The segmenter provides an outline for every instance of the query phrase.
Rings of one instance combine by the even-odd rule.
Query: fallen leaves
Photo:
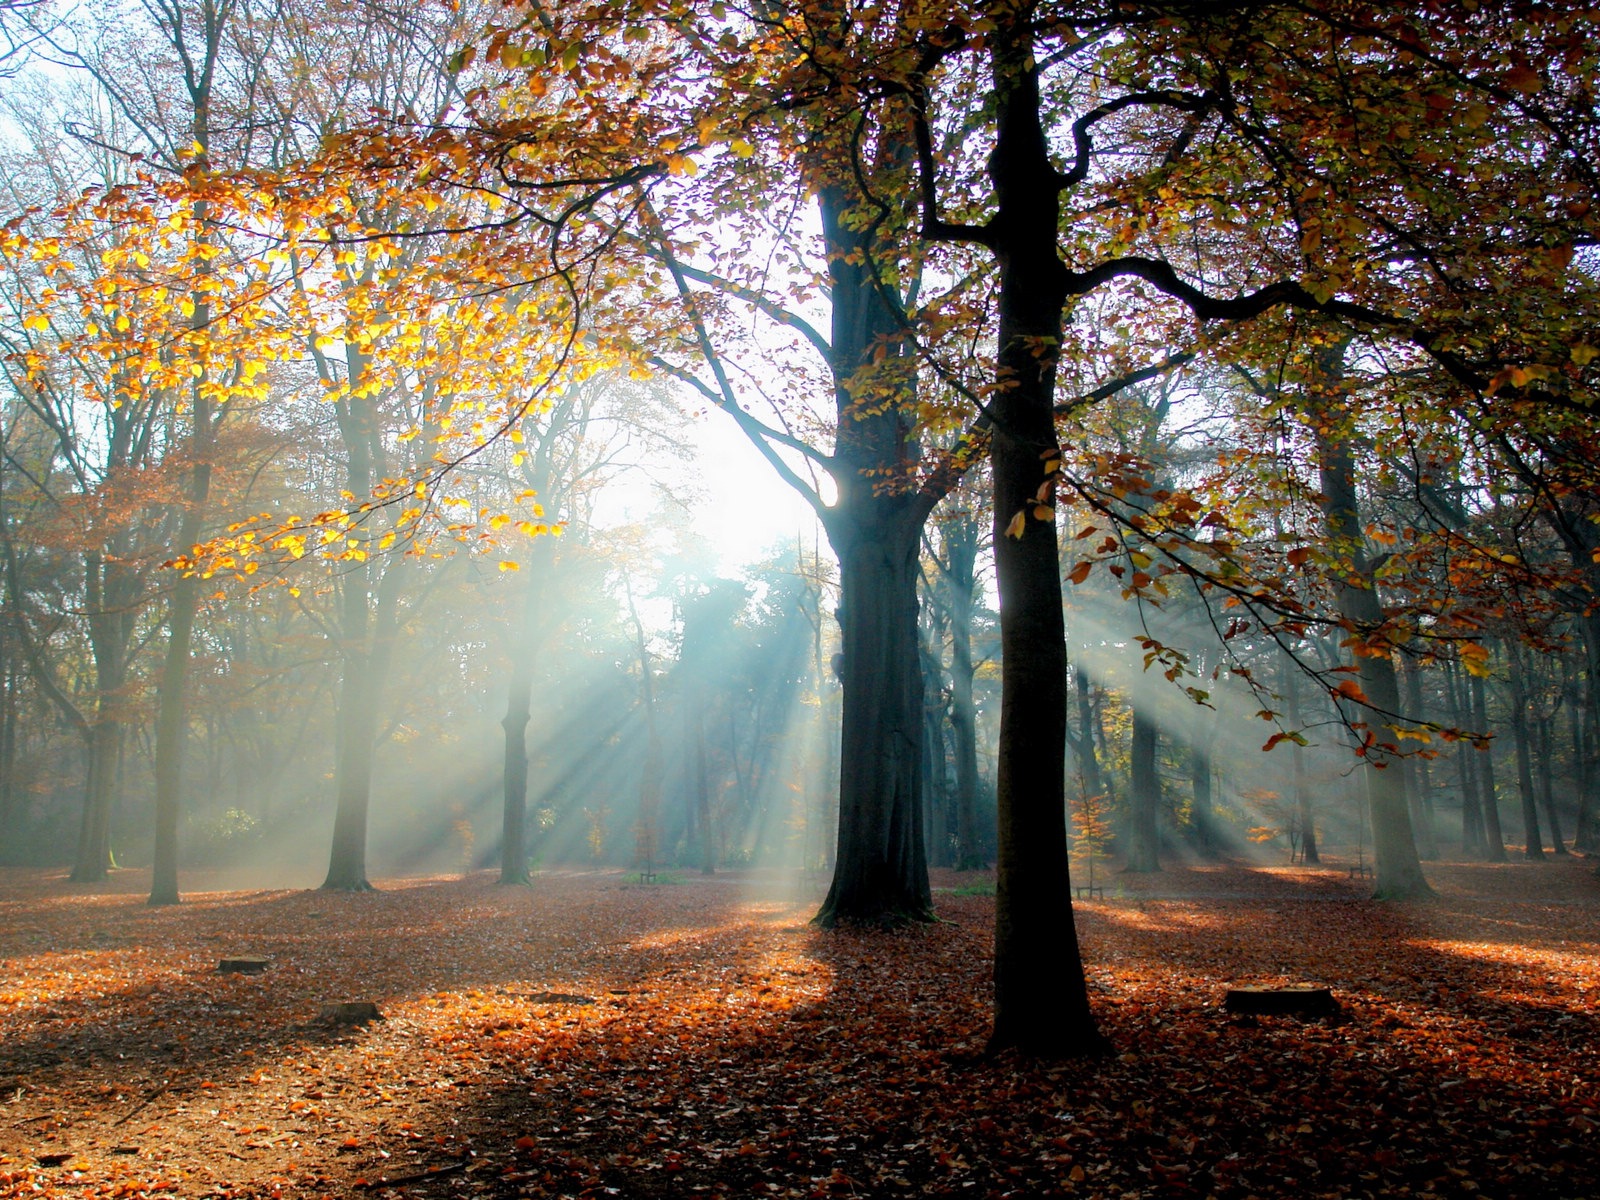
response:
[[[1080,928],[1098,1015],[1116,1050],[1099,1061],[1053,1064],[985,1058],[992,896],[938,892],[939,925],[896,933],[810,930],[810,907],[774,878],[629,888],[612,874],[542,874],[532,889],[493,888],[486,879],[394,881],[372,895],[206,893],[178,909],[146,909],[139,879],[87,895],[33,871],[0,874],[0,1195],[291,1197],[347,1194],[532,1196],[1253,1195],[1586,1195],[1582,1150],[1600,1118],[1593,1074],[1600,886],[1584,863],[1433,869],[1437,903],[1374,905],[1337,870],[1189,869],[1115,881],[1110,899],[1080,905]],[[1225,1013],[1227,986],[1331,986],[1345,1017],[1327,1021]],[[360,1027],[319,1024],[320,1006],[350,994],[373,996],[387,1020]],[[217,975],[216,941],[255,947],[274,962],[263,975]]]

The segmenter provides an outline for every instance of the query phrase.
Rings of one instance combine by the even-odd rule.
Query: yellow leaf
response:
[[[1573,363],[1580,367],[1586,366],[1596,358],[1600,356],[1600,350],[1593,346],[1585,344],[1580,344],[1573,347],[1570,352],[1570,356]]]
[[[1005,530],[1005,536],[1015,539],[1020,539],[1023,534],[1027,513],[1023,510],[1019,510],[1011,519]]]
[[[1033,514],[1035,518],[1041,521],[1049,521],[1053,519],[1053,510],[1049,505],[1036,505],[1033,510]]]
[[[520,570],[519,564],[514,561],[504,560],[499,563],[499,570],[504,572]]]
[[[730,144],[730,148],[735,155],[741,159],[751,157],[754,152],[754,146],[748,141],[742,138],[736,138]]]

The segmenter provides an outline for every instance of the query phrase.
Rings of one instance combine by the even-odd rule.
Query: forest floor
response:
[[[122,871],[103,887],[70,886],[57,871],[0,870],[0,1197],[412,1197],[1373,1196],[1600,1196],[1600,882],[1593,859],[1497,866],[1430,864],[1437,900],[1378,905],[1340,868],[1189,867],[1147,877],[1107,875],[1108,896],[1078,905],[1080,934],[1108,1055],[1056,1065],[985,1056],[993,899],[983,877],[935,874],[939,924],[907,931],[822,933],[807,925],[818,881],[745,873],[640,884],[617,872],[545,872],[527,889],[497,888],[490,875],[382,881],[377,893],[190,891],[180,908],[145,907],[146,874]],[[1286,982],[1327,984],[1344,1011],[1335,1019],[1231,1016],[1220,1004],[1229,984]],[[324,1023],[324,1003],[373,1000],[384,1018],[361,1026]],[[248,953],[272,960],[261,975],[219,974],[219,959]]]

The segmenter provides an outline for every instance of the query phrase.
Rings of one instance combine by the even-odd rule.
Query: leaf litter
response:
[[[402,1197],[1381,1196],[1591,1197],[1595,1194],[1600,884],[1590,864],[1431,865],[1437,900],[1376,905],[1339,869],[1200,867],[1116,878],[1107,898],[1077,905],[1080,935],[1109,1055],[1058,1064],[986,1056],[993,900],[970,876],[936,873],[938,924],[902,932],[812,930],[792,874],[631,886],[619,872],[543,872],[530,889],[496,887],[489,876],[392,880],[370,895],[277,891],[196,893],[178,908],[147,909],[137,872],[85,889],[38,870],[0,872],[0,1196],[276,1198],[363,1195]],[[1331,986],[1342,1014],[1333,1020],[1229,1015],[1221,1005],[1230,984]],[[374,1003],[384,1019],[354,1026],[317,1019],[328,1004]],[[220,959],[249,955],[271,960],[262,974],[219,974]]]

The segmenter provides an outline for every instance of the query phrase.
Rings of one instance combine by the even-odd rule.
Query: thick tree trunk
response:
[[[999,264],[997,389],[991,397],[994,539],[1002,644],[1002,707],[997,762],[999,844],[995,935],[995,1019],[990,1046],[1055,1057],[1090,1052],[1102,1044],[1089,1004],[1071,903],[1063,773],[1066,738],[1066,664],[1059,554],[1055,521],[1036,517],[1035,508],[1052,497],[1059,457],[1053,414],[1056,357],[1061,343],[1067,279],[1057,253],[1059,177],[1052,163],[1041,119],[1042,103],[1030,36],[1022,22],[1012,18],[990,36],[998,128],[988,167],[998,204],[990,227]]]
[[[1159,840],[1160,781],[1157,765],[1158,728],[1137,703],[1133,709],[1130,760],[1129,815],[1126,832],[1127,848],[1124,868],[1130,873],[1149,873],[1160,871]]]
[[[909,509],[900,520],[875,519],[861,532],[836,526],[829,531],[841,565],[842,694],[840,811],[834,877],[816,922],[826,928],[842,921],[887,924],[930,919],[932,912],[923,830],[920,762],[923,712],[923,681],[917,641],[917,555],[920,548],[921,514]]]

